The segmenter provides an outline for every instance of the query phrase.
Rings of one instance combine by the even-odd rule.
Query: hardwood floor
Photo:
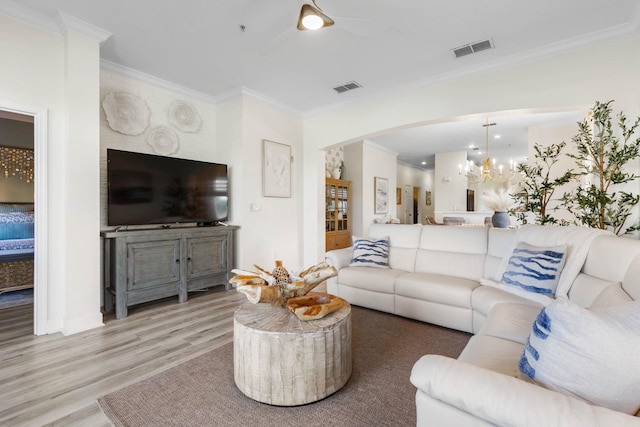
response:
[[[33,305],[0,309],[0,426],[111,426],[96,404],[98,397],[139,381],[232,341],[233,337],[233,313],[238,305],[247,300],[244,295],[218,287],[208,291],[191,293],[187,302],[180,304],[173,298],[130,308],[128,317],[118,320],[112,315],[106,315],[104,327],[69,336],[57,335],[33,336]]]

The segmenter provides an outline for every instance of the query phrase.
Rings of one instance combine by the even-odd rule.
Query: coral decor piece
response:
[[[162,155],[170,155],[175,153],[179,147],[179,142],[177,134],[166,126],[156,126],[150,130],[147,141],[156,153]]]
[[[280,261],[276,261],[276,268],[270,272],[254,264],[257,271],[250,271],[235,269],[231,271],[236,275],[228,281],[240,292],[245,294],[251,303],[269,303],[275,306],[286,307],[301,320],[310,320],[319,319],[337,310],[347,302],[332,295],[317,293],[313,295],[307,295],[311,290],[330,277],[337,275],[337,271],[334,267],[322,262],[303,271],[297,275],[289,273]]]
[[[182,101],[176,101],[169,107],[168,116],[170,123],[182,132],[193,133],[198,131],[201,126],[201,119],[195,108],[189,103]]]
[[[122,134],[134,136],[142,134],[148,127],[151,112],[145,101],[136,95],[126,92],[122,92],[112,91],[106,95],[102,104],[106,117],[108,123],[111,129]]]

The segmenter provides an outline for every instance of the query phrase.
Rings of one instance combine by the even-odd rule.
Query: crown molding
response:
[[[67,14],[59,11],[55,17],[50,17],[36,12],[26,7],[7,0],[0,0],[0,14],[8,16],[22,22],[42,29],[60,34],[65,34],[68,30],[73,30],[88,37],[96,40],[101,43],[111,37],[112,33]]]
[[[232,89],[214,97],[216,103],[220,103],[241,95],[247,96],[273,106],[290,114],[301,117],[304,116],[302,112],[274,99],[267,96],[261,93],[246,87],[242,86]]]
[[[245,87],[240,87],[234,88],[216,96],[212,96],[171,82],[103,59],[101,62],[101,70],[114,73],[150,84],[206,102],[216,105],[239,96],[247,96],[278,108],[296,116],[302,117],[302,113],[286,105],[276,101],[260,93]]]
[[[419,167],[413,164],[401,160],[397,160],[397,163],[406,167],[423,172],[433,172],[434,169],[430,169],[426,167]]]
[[[113,35],[109,32],[101,28],[60,11],[58,11],[55,20],[59,32],[63,34],[71,30],[75,31],[88,37],[96,40],[101,44]]]
[[[216,99],[211,96],[160,78],[126,67],[104,59],[102,59],[100,63],[101,70],[117,74],[153,85],[197,99],[206,102],[214,104],[216,103]]]
[[[58,26],[54,19],[36,12],[26,7],[7,0],[0,0],[0,13],[25,23],[53,32],[59,32]]]

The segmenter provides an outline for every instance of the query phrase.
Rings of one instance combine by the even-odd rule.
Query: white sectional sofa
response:
[[[327,282],[327,291],[343,298],[353,304],[475,334],[457,360],[427,354],[415,363],[410,379],[416,387],[417,425],[422,426],[483,426],[487,425],[524,426],[611,426],[640,425],[640,418],[588,403],[581,399],[546,388],[520,377],[518,365],[533,324],[543,308],[541,304],[496,287],[482,285],[487,278],[496,279],[520,236],[515,230],[478,227],[420,225],[372,224],[368,237],[389,239],[388,268],[352,267],[353,247],[327,252],[326,260],[337,268],[339,274]],[[580,307],[589,308],[593,303],[602,307],[640,298],[640,241],[606,234],[589,237],[568,252],[569,257],[573,250],[574,273],[569,284],[568,300]],[[538,227],[535,233],[543,233],[554,228]]]

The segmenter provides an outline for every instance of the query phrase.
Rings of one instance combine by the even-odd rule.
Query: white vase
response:
[[[339,167],[338,168],[334,168],[332,172],[332,177],[335,179],[340,179],[340,175],[341,171]]]

